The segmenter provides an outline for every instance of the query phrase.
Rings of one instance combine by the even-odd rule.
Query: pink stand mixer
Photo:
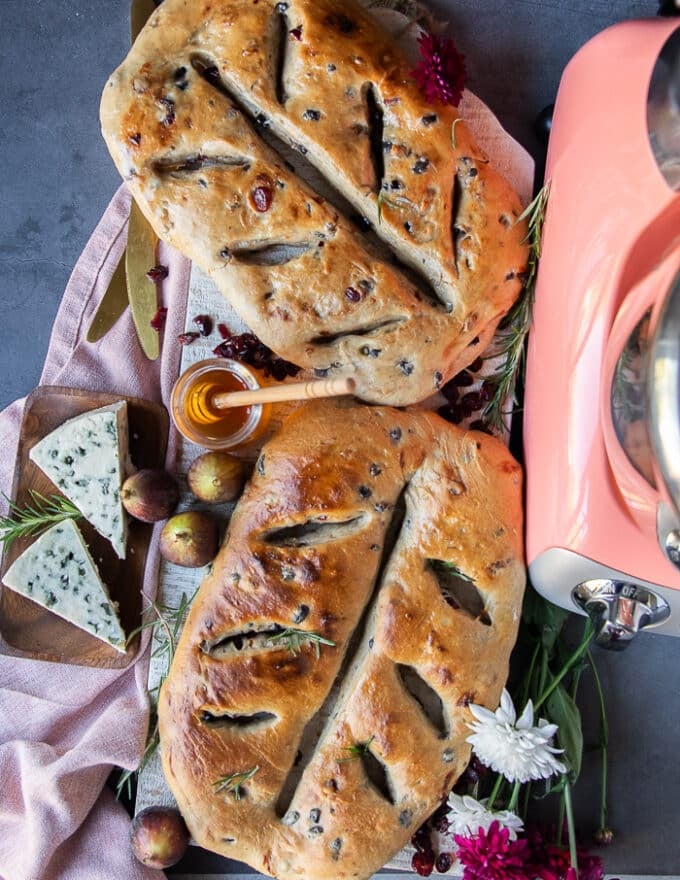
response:
[[[659,18],[616,25],[593,38],[572,60],[563,74],[554,111],[545,176],[550,189],[537,282],[533,326],[529,341],[524,409],[524,436],[527,477],[527,557],[531,579],[536,589],[558,605],[590,615],[595,622],[598,642],[612,648],[624,648],[639,630],[647,626],[670,635],[680,635],[680,20]]]

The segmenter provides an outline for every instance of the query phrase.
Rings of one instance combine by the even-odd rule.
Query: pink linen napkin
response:
[[[135,861],[129,845],[129,822],[124,810],[103,786],[112,766],[135,769],[143,749],[147,722],[148,636],[134,661],[125,669],[97,669],[25,659],[0,641],[0,876],[4,880],[150,880],[161,875]],[[159,261],[169,267],[169,277],[163,282],[162,300],[169,309],[161,358],[153,363],[147,360],[139,346],[128,309],[109,333],[95,345],[85,341],[87,330],[125,246],[130,197],[121,186],[98,225],[71,276],[56,319],[40,384],[62,385],[139,397],[167,404],[179,365],[180,347],[174,340],[183,327],[190,263],[166,246],[159,247]],[[23,401],[16,401],[0,414],[0,490],[8,495],[11,489]],[[152,596],[157,586],[158,555],[155,541],[145,566],[144,593]],[[176,444],[171,430],[167,461],[173,462]]]

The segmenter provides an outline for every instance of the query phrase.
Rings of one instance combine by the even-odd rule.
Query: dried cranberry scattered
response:
[[[494,435],[488,424],[482,419],[478,419],[470,423],[470,428],[473,430],[479,431],[490,435]]]
[[[434,812],[428,821],[430,825],[440,831],[444,831],[448,829],[448,817],[450,810],[447,800],[443,800]],[[438,827],[441,820],[445,820],[445,826],[442,828]]]
[[[159,332],[165,324],[168,310],[166,307],[159,307],[156,313],[150,322],[151,327],[155,330]]]
[[[470,762],[459,778],[453,790],[458,794],[468,794],[470,786],[474,785],[489,774],[489,768],[482,764],[476,756],[473,756]]]
[[[201,336],[206,337],[212,333],[213,327],[213,318],[206,314],[199,314],[193,318],[193,323],[197,325]]]
[[[169,271],[167,266],[158,264],[149,269],[146,274],[149,279],[157,283],[168,277]]]
[[[253,206],[257,212],[263,213],[269,210],[271,206],[273,198],[273,193],[271,188],[267,186],[259,186],[254,188],[251,195]]]
[[[412,868],[419,876],[430,876],[433,870],[435,861],[435,857],[433,852],[429,852],[417,851],[412,858]]]
[[[412,837],[411,842],[417,851],[432,851],[432,844],[429,830],[426,824],[422,824],[417,830]]]
[[[299,26],[289,31],[291,37],[299,42],[301,40],[302,32],[302,26]]]
[[[474,377],[470,373],[466,371],[462,371],[451,379],[451,383],[459,387],[466,387],[474,384]]]
[[[445,814],[441,815],[435,814],[432,818],[431,823],[433,828],[437,831],[442,834],[447,832],[449,827],[448,814],[448,809]]]
[[[448,381],[445,385],[441,387],[440,391],[442,394],[451,405],[457,402],[459,393],[457,385],[452,381]]]
[[[182,345],[186,345],[191,344],[201,335],[197,332],[189,331],[178,335],[177,339]]]
[[[440,416],[446,420],[454,424],[460,424],[468,414],[459,404],[454,404],[450,405],[441,406],[437,411]]]
[[[360,291],[350,286],[345,289],[345,297],[349,302],[356,303],[360,302],[362,298]]]
[[[496,392],[494,385],[490,382],[483,382],[480,388],[480,392],[482,399],[486,402],[492,400]]]
[[[475,373],[479,372],[483,368],[484,361],[482,357],[477,357],[467,368],[470,372]]]
[[[475,391],[466,393],[461,399],[461,406],[471,413],[480,410],[483,406],[485,402],[480,392]]]
[[[444,873],[448,871],[451,867],[453,863],[453,858],[451,854],[447,852],[441,852],[437,857],[435,863],[436,870],[440,873]]]
[[[295,376],[301,368],[277,356],[252,333],[232,334],[226,325],[221,324],[217,327],[224,340],[212,351],[216,356],[223,357],[243,362],[262,371],[280,381],[289,376]]]

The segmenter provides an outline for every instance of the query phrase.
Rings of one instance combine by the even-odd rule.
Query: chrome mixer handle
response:
[[[575,603],[589,615],[595,627],[595,642],[603,647],[614,650],[623,650],[640,630],[663,622],[670,616],[670,607],[664,599],[647,588],[629,582],[606,579],[593,579],[581,583],[573,590],[572,597]]]

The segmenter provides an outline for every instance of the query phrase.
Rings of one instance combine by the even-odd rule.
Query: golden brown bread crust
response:
[[[508,658],[515,639],[525,575],[522,557],[521,470],[498,439],[455,428],[434,415],[322,400],[300,408],[266,446],[231,521],[227,539],[195,599],[159,703],[162,760],[168,781],[197,843],[280,878],[367,878],[397,852],[448,792],[469,760],[469,701],[495,706],[506,678]],[[335,645],[302,643],[293,654],[275,634],[277,626],[316,633]],[[217,779],[258,768],[237,799],[232,791],[214,791]],[[474,585],[452,578],[441,562],[456,566]]]
[[[428,107],[408,74],[410,67],[369,14],[356,3],[327,0],[164,0],[103,92],[101,111],[102,129],[115,163],[156,232],[203,268],[261,339],[288,360],[323,373],[356,378],[362,399],[401,405],[423,399],[478,356],[520,291],[526,263],[525,224],[515,222],[521,208],[516,195],[477,148],[464,122],[457,125],[452,146],[453,107]],[[300,151],[373,227],[382,250],[347,221],[335,206],[312,191],[260,137],[273,135]],[[417,285],[392,261],[384,244],[420,278]],[[296,246],[282,253],[280,245]]]

